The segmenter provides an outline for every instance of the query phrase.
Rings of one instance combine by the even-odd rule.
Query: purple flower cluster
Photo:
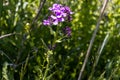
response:
[[[68,36],[69,38],[71,35],[71,28],[67,26],[68,27],[63,28],[63,30],[64,34]]]
[[[71,15],[72,14],[74,13],[72,12],[71,12],[70,8],[68,6],[64,6],[60,4],[53,4],[53,6],[48,9],[51,11],[51,15],[47,18],[49,19],[43,21],[43,24],[46,25],[56,25],[60,22],[68,21],[72,20]]]

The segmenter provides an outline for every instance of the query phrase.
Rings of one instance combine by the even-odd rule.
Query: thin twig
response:
[[[81,70],[79,74],[78,80],[81,80],[82,74],[84,70],[89,57],[92,46],[96,36],[96,34],[98,31],[101,19],[102,19],[104,12],[108,2],[108,0],[104,0],[104,1],[100,14],[99,18],[96,25],[96,29],[95,29],[91,39],[90,44],[87,51],[84,61],[83,65],[82,66]]]
[[[23,61],[17,64],[13,63],[9,63],[8,65],[13,67],[14,69],[19,66],[25,64],[26,60]],[[27,54],[29,54],[33,52],[37,53],[38,51],[38,49],[36,48],[34,49]],[[32,55],[34,56],[29,57],[29,60],[33,59],[36,55]]]
[[[29,54],[34,52],[37,53],[38,51],[37,47],[36,49],[35,47],[33,50],[28,53]],[[25,63],[26,61],[27,60],[23,61],[20,63],[15,66],[17,67]],[[34,58],[36,56],[34,55],[30,57],[29,56],[29,60]]]
[[[21,65],[25,64],[26,60],[23,61],[18,64],[12,63],[8,63],[8,66],[10,66],[14,68],[14,69]],[[35,56],[36,55],[34,55],[30,57],[29,60],[33,59]]]
[[[39,16],[44,5],[46,1],[47,0],[40,0],[40,2],[39,6],[38,11],[32,22],[32,25],[37,22]]]
[[[104,39],[103,44],[102,42],[101,48],[102,49],[98,50],[98,53],[95,59],[95,62],[94,62],[92,70],[88,80],[91,80],[93,75],[94,75],[95,69],[97,65],[100,58],[101,54],[103,50],[103,49],[107,43],[109,38],[110,38],[109,31]]]
[[[2,56],[2,54],[7,57],[9,61],[13,63],[12,59],[6,54],[2,51],[0,49],[0,53]]]
[[[13,67],[15,69],[21,65],[25,64],[26,60],[23,61],[17,64],[13,62],[11,58],[1,50],[0,49],[0,54],[6,56],[4,57],[8,57],[6,58],[12,63],[8,63],[8,66]],[[37,53],[38,52],[38,48],[35,48],[29,52],[28,55],[31,53]],[[33,59],[36,55],[32,55],[34,56],[29,57],[29,60]]]
[[[33,30],[34,27],[32,27],[33,24],[36,23],[40,14],[45,2],[47,1],[45,0],[40,0],[38,11],[31,24],[31,30],[30,29],[29,34],[32,29]],[[23,44],[25,40],[24,38],[23,38],[21,44],[22,48],[20,49],[18,54],[16,64],[20,58],[21,54],[22,54],[22,50],[24,46]],[[23,37],[29,35],[28,34],[28,33],[24,35],[23,36]],[[31,37],[31,34],[30,35]]]
[[[24,43],[26,40],[26,34],[23,34],[23,35],[20,46],[21,46],[18,51],[17,58],[15,63],[18,64],[16,63],[20,61],[19,60],[23,51],[24,47]]]
[[[0,39],[13,35],[17,34],[15,33],[10,33],[8,34],[7,34],[0,36]]]

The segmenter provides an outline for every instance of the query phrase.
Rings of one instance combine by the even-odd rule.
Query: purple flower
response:
[[[44,20],[43,23],[45,25],[50,25],[50,20]]]
[[[63,33],[69,37],[71,36],[71,32],[72,32],[70,27],[66,26],[68,27],[63,28]]]
[[[43,20],[43,25],[48,25],[46,26],[53,25],[57,25],[58,23],[58,18],[57,20],[56,16],[51,15],[47,20]]]
[[[58,24],[58,20],[56,16],[52,15],[50,17],[53,24],[53,25],[57,25]]]
[[[51,11],[58,10],[63,6],[60,4],[55,4],[57,3],[53,4],[53,6],[48,9]]]
[[[64,12],[68,14],[73,14],[73,12],[71,12],[70,8],[67,6],[63,7],[65,8]]]
[[[64,6],[60,4],[55,4],[57,3],[53,4],[53,6],[48,9],[52,12],[50,18],[51,19],[45,20],[44,19],[43,24],[46,25],[57,25],[59,22],[70,21],[72,20],[71,14],[73,14],[73,13],[68,6]]]
[[[71,15],[70,17],[69,15],[67,18],[68,21],[71,21],[72,19]]]

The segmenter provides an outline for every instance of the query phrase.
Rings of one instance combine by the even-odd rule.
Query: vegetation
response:
[[[105,0],[48,0],[0,0],[0,79],[3,80],[77,80],[81,71],[85,59],[88,59],[83,71],[82,75],[81,80],[120,80],[120,0],[109,0],[101,17],[100,21],[98,20],[101,14],[101,10],[103,6]],[[70,7],[71,12],[74,12],[71,14],[72,20],[68,21],[61,22],[57,25],[43,25],[43,21],[46,20],[51,13],[49,9],[55,3]],[[87,58],[85,57],[87,53],[89,45],[90,47],[90,42],[98,23],[100,23],[99,28],[95,37],[94,41],[90,50],[90,54]]]

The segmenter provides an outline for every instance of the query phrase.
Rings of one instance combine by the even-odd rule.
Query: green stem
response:
[[[56,42],[58,34],[59,27],[57,26],[56,32],[54,36],[54,39],[52,45],[53,47],[56,43]]]

